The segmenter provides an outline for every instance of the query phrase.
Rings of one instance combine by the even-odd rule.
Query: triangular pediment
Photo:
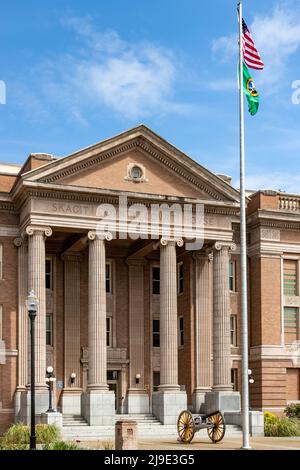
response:
[[[22,179],[34,182],[64,186],[115,190],[166,196],[182,197],[213,200],[236,203],[239,201],[239,193],[228,184],[142,125],[115,137],[75,153],[69,156],[58,159],[42,167],[24,174]]]

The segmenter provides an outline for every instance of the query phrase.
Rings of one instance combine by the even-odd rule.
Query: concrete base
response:
[[[160,420],[162,424],[175,425],[177,422],[178,417],[181,411],[187,409],[187,396],[185,391],[173,390],[175,391],[159,391],[153,393],[152,402],[152,411],[156,418]]]
[[[31,392],[26,390],[25,392],[22,392],[18,399],[17,403],[19,408],[18,411],[18,416],[16,417],[17,421],[26,424],[30,424],[31,404]],[[37,390],[35,394],[35,399],[36,423],[41,423],[41,414],[46,412],[49,406],[49,396],[47,388],[46,390]]]
[[[249,429],[251,437],[264,437],[264,416],[263,412],[259,411],[249,411]],[[225,422],[228,424],[237,425],[242,427],[242,414],[239,412],[225,412]]]
[[[127,398],[127,413],[130,414],[147,414],[150,412],[149,407],[149,396],[146,392],[133,389],[129,389],[128,391]]]
[[[205,404],[205,395],[212,389],[207,388],[206,390],[204,389],[195,389],[194,392],[192,396],[192,409],[194,414],[202,413],[204,412]]]
[[[60,429],[62,429],[63,425],[63,418],[61,413],[57,412],[47,412],[41,414],[41,423],[43,424],[54,425],[58,427]]]
[[[210,413],[215,411],[230,412],[240,412],[241,408],[241,398],[239,392],[227,391],[212,391],[205,394],[205,403],[204,407],[205,413]]]
[[[22,407],[21,403],[22,399],[22,394],[26,393],[26,388],[20,389],[17,388],[15,393],[14,400],[15,418],[15,422],[22,422]]]
[[[62,393],[61,400],[61,410],[63,414],[74,415],[81,415],[81,401],[82,389],[64,389]]]
[[[95,390],[82,394],[81,399],[81,412],[83,416],[90,426],[99,426],[110,425],[114,424],[115,406],[115,395],[113,391],[99,391]]]

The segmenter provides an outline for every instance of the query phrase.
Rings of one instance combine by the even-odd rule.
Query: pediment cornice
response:
[[[129,151],[138,149],[182,179],[187,183],[198,190],[208,199],[212,199],[216,201],[232,202],[239,203],[239,192],[229,185],[172,145],[143,125],[123,133],[117,136],[87,148],[68,156],[54,161],[37,169],[28,172],[21,176],[21,181],[32,181],[44,183],[63,183],[64,179],[92,167],[117,157]]]

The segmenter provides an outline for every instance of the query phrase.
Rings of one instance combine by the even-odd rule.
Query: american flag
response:
[[[264,64],[257,49],[256,48],[250,32],[243,18],[242,23],[243,32],[242,39],[243,53],[245,64],[252,69],[263,70]]]

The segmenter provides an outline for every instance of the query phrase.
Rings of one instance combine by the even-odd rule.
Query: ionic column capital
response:
[[[195,261],[200,260],[208,260],[210,263],[213,259],[213,253],[211,250],[207,250],[203,252],[203,251],[194,252],[192,255],[192,257]]]
[[[27,242],[26,237],[25,239],[22,235],[14,239],[14,244],[17,248],[21,247],[21,246],[26,244]]]
[[[232,242],[218,241],[213,245],[214,250],[219,251],[223,250],[234,251],[236,250],[236,244]]]
[[[168,245],[169,245],[173,244],[179,246],[177,247],[182,247],[184,243],[182,238],[175,239],[171,239],[165,238],[162,237],[160,240],[160,245],[164,247]]]
[[[46,239],[46,237],[51,237],[53,232],[51,228],[50,227],[34,226],[27,226],[25,230],[27,236],[39,235],[43,235]]]
[[[111,241],[113,238],[113,236],[111,232],[103,232],[93,231],[89,231],[88,234],[88,240],[91,241],[98,240],[102,240]]]

